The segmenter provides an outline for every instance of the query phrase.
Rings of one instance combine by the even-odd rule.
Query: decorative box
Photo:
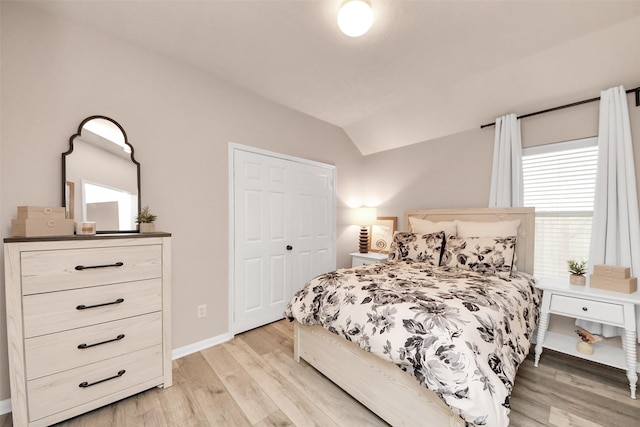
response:
[[[590,277],[590,282],[589,286],[592,288],[597,288],[612,291],[630,294],[636,292],[637,288],[637,280],[635,277],[627,278],[616,278],[596,275],[592,274]]]
[[[65,219],[14,219],[12,222],[12,236],[17,237],[36,237],[55,236],[74,235],[74,221]]]
[[[95,235],[96,233],[96,222],[86,222],[79,221],[75,222],[75,231],[76,235]]]
[[[64,207],[46,207],[24,206],[18,206],[17,211],[17,219],[43,219],[64,220],[66,216]]]
[[[595,265],[593,274],[596,276],[607,277],[621,279],[626,279],[630,277],[630,268],[626,267],[610,265]]]

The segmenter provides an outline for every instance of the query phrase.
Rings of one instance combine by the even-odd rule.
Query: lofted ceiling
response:
[[[376,19],[370,32],[359,38],[349,38],[338,31],[335,18],[342,0],[110,1],[33,0],[34,6],[78,22],[192,66],[283,105],[343,128],[360,151],[365,155],[473,129],[510,111],[520,114],[597,95],[598,91],[614,84],[640,84],[639,0],[558,1],[526,0],[497,1],[479,0],[371,0]],[[594,64],[596,55],[608,53],[617,36],[624,45],[634,47],[618,66],[603,68]]]

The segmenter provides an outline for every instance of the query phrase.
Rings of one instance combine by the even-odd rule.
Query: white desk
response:
[[[535,352],[535,366],[537,367],[544,347],[625,370],[630,384],[631,398],[636,399],[637,371],[638,367],[636,349],[636,326],[635,305],[640,305],[640,292],[626,294],[608,291],[576,285],[571,285],[561,279],[557,280],[541,279],[536,287],[543,290],[543,298],[538,329]],[[576,351],[576,341],[568,339],[566,335],[555,334],[551,332],[547,333],[550,314],[552,314],[598,322],[623,328],[625,332],[622,338],[622,349],[610,346],[598,348],[593,355],[585,355]]]

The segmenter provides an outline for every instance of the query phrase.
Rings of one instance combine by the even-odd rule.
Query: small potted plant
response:
[[[570,283],[576,285],[586,285],[586,261],[578,261],[573,259],[568,261],[568,268],[570,275]]]
[[[155,232],[155,227],[154,222],[157,218],[157,215],[152,214],[148,206],[146,206],[137,214],[136,221],[139,225],[139,229],[140,233],[150,233]]]

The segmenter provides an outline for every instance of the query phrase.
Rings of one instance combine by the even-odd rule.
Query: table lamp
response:
[[[359,237],[359,253],[368,253],[368,246],[369,236],[368,227],[374,224],[377,219],[377,213],[376,208],[368,207],[353,208],[352,215],[352,224],[361,226]]]

